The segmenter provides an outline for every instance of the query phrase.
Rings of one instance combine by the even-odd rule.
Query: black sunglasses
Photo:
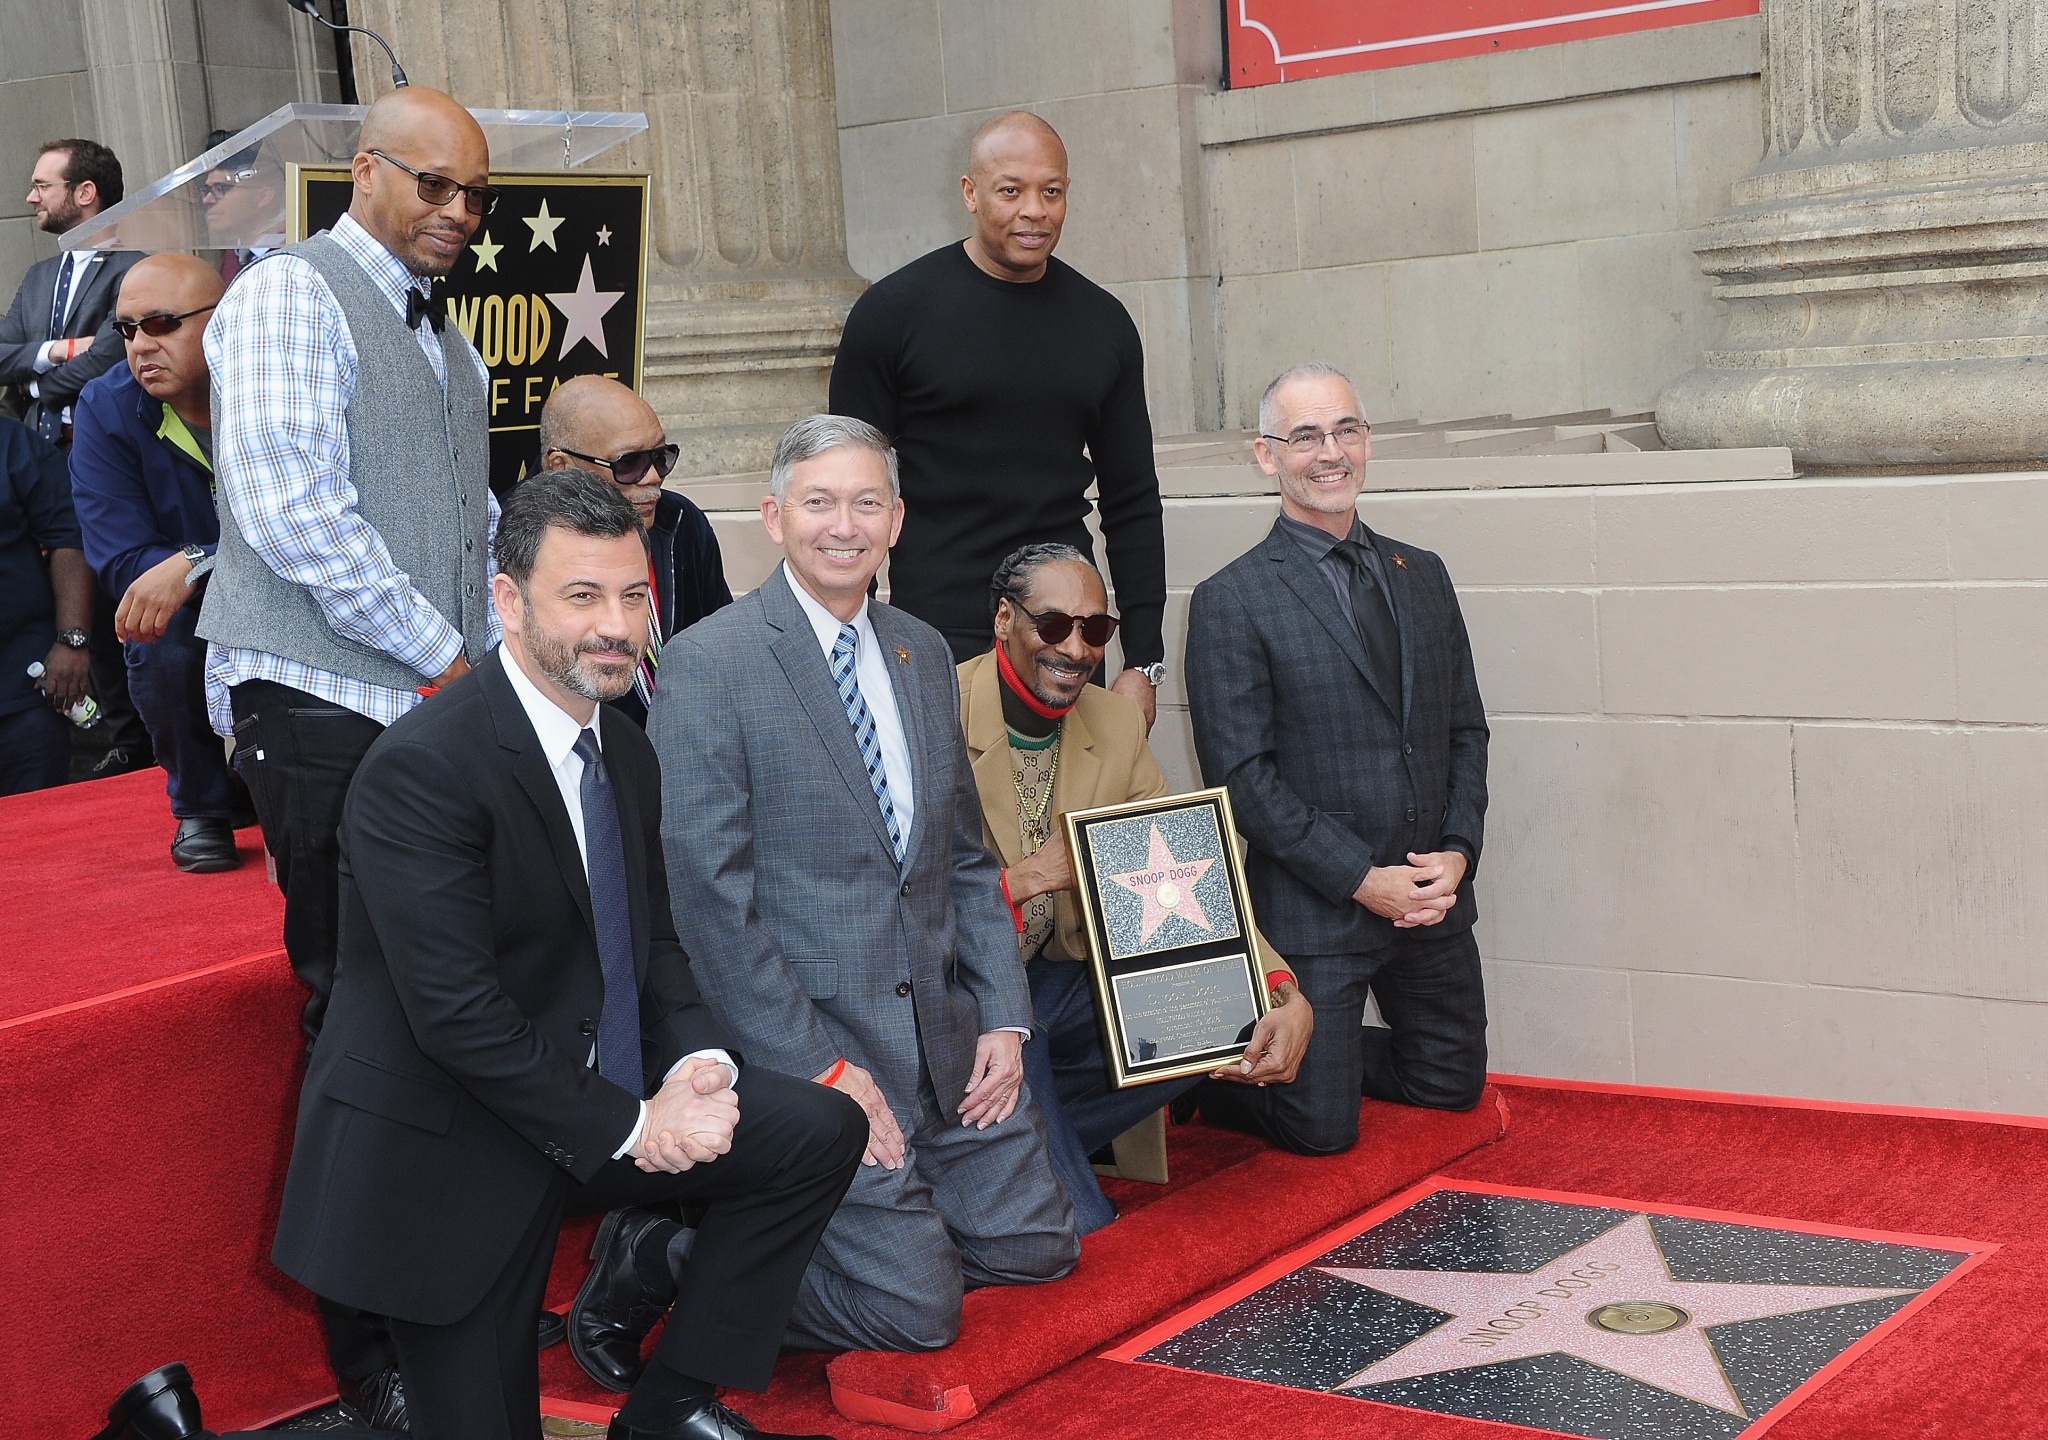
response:
[[[672,471],[679,457],[679,445],[670,443],[650,449],[625,452],[612,460],[585,454],[557,446],[552,448],[564,455],[609,469],[615,482],[623,486],[635,486],[642,483],[649,468],[653,468],[659,478],[665,479]]]
[[[1063,643],[1078,625],[1084,644],[1097,649],[1107,644],[1119,625],[1119,617],[1107,614],[1080,616],[1054,610],[1035,615],[1012,597],[1012,603],[1029,620],[1040,639],[1049,646]]]
[[[114,320],[113,327],[125,342],[132,341],[138,329],[151,337],[160,337],[178,330],[185,319],[216,309],[216,304],[211,303],[189,311],[173,315],[152,315],[136,320]]]
[[[466,209],[470,214],[481,217],[491,215],[498,201],[500,192],[488,186],[469,186],[442,175],[421,171],[374,148],[369,153],[414,176],[417,181],[417,193],[421,200],[438,208],[447,204],[459,193],[463,196]]]

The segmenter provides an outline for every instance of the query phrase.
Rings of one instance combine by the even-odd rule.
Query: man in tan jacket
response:
[[[1146,743],[1146,721],[1133,701],[1090,684],[1116,626],[1101,578],[1084,554],[1064,544],[1033,544],[1011,553],[992,578],[995,648],[959,666],[963,726],[983,813],[985,843],[1004,865],[1003,885],[1013,910],[1037,1023],[1025,1050],[1026,1079],[1045,1117],[1054,1169],[1070,1194],[1079,1234],[1102,1226],[1116,1215],[1095,1179],[1088,1157],[1203,1077],[1112,1090],[1085,958],[1087,950],[1060,818],[1066,812],[1165,795],[1169,787]],[[1215,1072],[1215,1077],[1255,1086],[1291,1082],[1312,1030],[1313,1013],[1278,960],[1262,941],[1275,1007],[1255,1028],[1245,1060]]]

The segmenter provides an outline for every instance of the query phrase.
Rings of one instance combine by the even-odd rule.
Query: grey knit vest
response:
[[[451,326],[444,335],[445,393],[418,342],[384,293],[338,243],[322,232],[288,249],[320,273],[339,305],[358,358],[354,393],[345,410],[350,481],[357,495],[356,513],[377,532],[397,569],[464,637],[464,653],[472,663],[484,657],[489,613],[487,397],[479,375]],[[264,652],[389,689],[411,691],[426,678],[393,656],[335,633],[311,591],[278,575],[249,547],[236,506],[232,476],[224,475],[218,491],[220,534],[216,563],[202,607],[198,633],[218,645]],[[268,344],[268,336],[235,336],[233,344]]]

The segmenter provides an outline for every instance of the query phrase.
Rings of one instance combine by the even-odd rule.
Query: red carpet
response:
[[[1556,1089],[1534,1082],[1502,1084],[1513,1121],[1505,1138],[1442,1168],[1449,1177],[1729,1210],[1832,1225],[1966,1236],[2004,1247],[1836,1376],[1772,1429],[1771,1440],[1974,1440],[2048,1435],[2048,1400],[2037,1379],[2048,1364],[2048,1331],[2035,1321],[2048,1304],[2048,1123],[2007,1123],[1772,1103],[1756,1105],[1598,1089]],[[1545,1433],[1096,1358],[1104,1346],[994,1403],[957,1433],[968,1440],[1490,1440]],[[825,1356],[785,1357],[769,1393],[731,1397],[756,1422],[786,1430],[821,1430],[849,1440],[903,1440],[903,1429],[848,1421],[833,1409]],[[1138,1259],[1148,1268],[1170,1267],[1225,1228],[1203,1216]],[[1020,1351],[1058,1339],[1021,1325],[1000,1340]],[[1209,1137],[1196,1127],[1175,1133],[1175,1156]],[[1144,1279],[1122,1270],[1097,1277],[1103,1291]]]

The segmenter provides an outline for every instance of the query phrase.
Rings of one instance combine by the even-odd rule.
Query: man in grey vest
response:
[[[212,382],[221,541],[197,631],[208,641],[207,700],[214,729],[232,736],[285,897],[285,946],[294,970],[311,991],[302,1021],[309,1040],[318,1033],[333,980],[338,916],[337,829],[348,784],[372,740],[430,690],[461,675],[501,638],[490,600],[491,548],[498,509],[488,487],[487,374],[479,356],[431,300],[430,281],[449,272],[492,205],[486,136],[471,115],[446,94],[413,86],[383,96],[365,116],[353,164],[354,201],[334,227],[248,268],[221,303],[204,341]],[[322,1305],[341,1394],[380,1429],[405,1429],[404,1404],[388,1334],[378,1319]]]

